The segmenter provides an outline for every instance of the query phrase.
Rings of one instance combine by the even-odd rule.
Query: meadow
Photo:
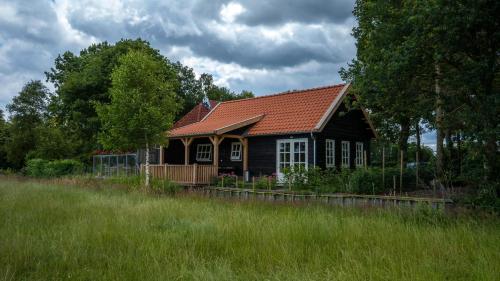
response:
[[[496,217],[479,218],[468,215],[447,215],[423,208],[417,211],[369,209],[346,209],[315,205],[279,205],[262,202],[231,202],[193,196],[156,196],[113,188],[92,188],[16,179],[0,178],[0,280],[427,280],[500,280],[500,220]]]

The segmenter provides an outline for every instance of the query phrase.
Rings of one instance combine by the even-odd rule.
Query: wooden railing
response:
[[[150,165],[150,175],[154,178],[163,179],[167,179],[180,184],[195,185],[201,185],[210,184],[213,178],[218,175],[218,170],[216,166],[210,165],[202,165],[195,164],[191,165]],[[141,174],[145,174],[145,165],[141,165]]]

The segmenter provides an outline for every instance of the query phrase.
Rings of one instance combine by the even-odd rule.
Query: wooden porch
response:
[[[214,177],[218,176],[218,167],[211,165],[200,165],[196,164],[190,165],[150,165],[150,173],[152,178],[163,179],[167,179],[179,184],[188,185],[206,185],[210,184]],[[141,164],[141,174],[145,173],[145,166]]]
[[[183,165],[192,165],[192,160],[190,161],[191,148],[192,144],[195,139],[202,139],[204,138],[209,140],[213,147],[212,156],[210,161],[212,165],[217,170],[219,169],[221,159],[220,154],[220,146],[223,141],[227,139],[233,139],[241,143],[241,157],[243,172],[243,176],[248,170],[248,139],[242,136],[233,134],[224,134],[219,135],[207,136],[198,136],[178,138],[173,138],[173,140],[179,140],[183,143],[184,150]],[[159,161],[161,165],[166,164],[168,156],[164,152],[165,149],[162,145],[160,148],[160,157]]]

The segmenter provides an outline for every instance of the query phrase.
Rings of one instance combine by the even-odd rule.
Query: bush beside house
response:
[[[84,172],[84,164],[76,160],[69,159],[59,160],[55,160],[51,161],[42,159],[32,159],[27,161],[26,170],[26,175],[34,177],[58,177],[68,175],[80,174]]]

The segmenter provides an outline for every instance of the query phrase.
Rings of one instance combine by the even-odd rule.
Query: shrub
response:
[[[156,192],[158,193],[165,194],[171,194],[171,195],[175,194],[183,189],[180,185],[173,182],[169,180],[152,179],[151,182],[151,189]]]
[[[74,160],[70,159],[58,160],[51,161],[40,159],[32,159],[27,161],[26,172],[27,176],[40,177],[58,177],[68,175],[81,174],[84,170],[84,166],[81,162]]]
[[[276,177],[274,176],[260,176],[262,177],[258,177],[255,181],[255,188],[258,189],[275,189],[276,187]]]
[[[396,185],[399,192],[400,172],[399,168],[385,168],[385,182],[384,182],[381,168],[358,169],[353,170],[349,169],[334,170],[336,169],[321,170],[320,168],[310,168],[308,169],[289,169],[285,170],[285,187],[291,186],[293,190],[304,190],[313,191],[319,193],[346,193],[369,194],[377,194],[390,192],[393,188],[393,177],[396,177]],[[415,169],[405,169],[403,173],[403,184],[406,190],[414,188],[416,180],[415,175]],[[419,169],[419,179],[427,184],[432,180],[433,176],[432,170],[428,168]]]
[[[45,168],[47,164],[49,161],[41,159],[32,159],[27,161],[26,169],[26,173],[28,176],[37,177],[41,177],[45,176]]]

